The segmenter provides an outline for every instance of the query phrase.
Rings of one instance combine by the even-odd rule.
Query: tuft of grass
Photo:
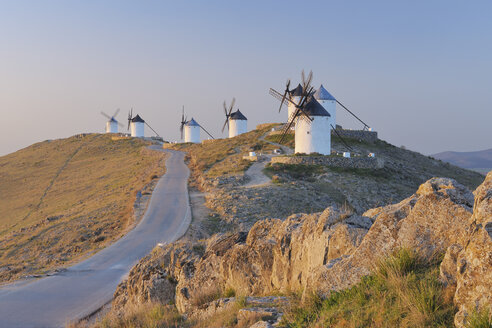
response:
[[[119,316],[112,312],[110,312],[94,323],[81,322],[68,324],[66,328],[134,328],[138,327],[159,328],[171,328],[186,327],[184,318],[180,315],[175,307],[171,305],[154,304],[150,303],[146,303],[126,308],[125,312]]]
[[[208,303],[218,299],[222,297],[222,293],[221,289],[216,286],[208,286],[210,287],[205,287],[197,291],[194,295],[193,300],[192,298],[191,304],[196,307],[200,307]]]
[[[234,288],[230,287],[228,287],[224,292],[224,297],[231,298],[229,297],[234,297],[236,296],[236,292]]]
[[[465,326],[467,328],[492,328],[492,316],[490,312],[486,309],[481,309],[483,310],[472,312],[470,316],[467,318],[467,322]]]
[[[294,301],[292,306],[287,310],[282,323],[282,327],[414,327],[448,327],[453,325],[453,317],[456,310],[451,300],[446,300],[444,296],[444,289],[438,280],[439,268],[437,261],[425,261],[416,252],[403,248],[396,251],[387,258],[379,261],[373,274],[362,278],[360,282],[351,288],[331,293],[329,297],[324,299],[315,294],[308,297],[302,302],[298,299]]]

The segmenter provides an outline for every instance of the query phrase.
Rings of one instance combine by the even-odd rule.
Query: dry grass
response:
[[[141,305],[126,308],[125,312],[122,316],[118,316],[111,312],[107,314],[100,320],[94,323],[81,322],[77,323],[73,323],[66,326],[68,328],[141,328],[172,328],[183,327],[183,319],[174,306],[168,305],[146,303]]]
[[[445,290],[438,280],[439,270],[438,260],[425,261],[416,253],[407,249],[400,249],[387,258],[379,262],[374,274],[363,278],[361,282],[349,289],[333,293],[326,299],[321,299],[315,294],[304,302],[293,303],[293,307],[287,310],[283,323],[283,327],[432,327],[448,327],[452,326],[454,314],[456,310],[451,300],[445,299]]]
[[[0,215],[0,283],[30,274],[41,274],[51,269],[67,265],[87,253],[101,249],[134,225],[133,207],[137,192],[164,173],[164,154],[146,149],[147,143],[137,139],[112,140],[108,135],[91,134],[82,136],[39,143],[0,158],[0,207],[3,211]]]

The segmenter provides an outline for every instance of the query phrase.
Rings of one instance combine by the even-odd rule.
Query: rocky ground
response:
[[[267,327],[278,326],[291,293],[316,291],[319,296],[326,297],[333,291],[348,288],[370,273],[379,259],[402,247],[413,248],[426,257],[444,256],[441,266],[441,282],[451,289],[458,312],[455,320],[456,326],[463,327],[470,314],[491,305],[492,261],[492,173],[472,195],[468,188],[474,189],[484,180],[482,176],[380,141],[372,144],[351,140],[350,146],[360,152],[374,152],[385,161],[385,168],[380,170],[351,170],[322,167],[267,166],[264,173],[273,180],[265,184],[248,185],[248,163],[242,162],[242,171],[222,175],[208,174],[216,165],[227,171],[225,164],[231,157],[236,158],[248,149],[248,144],[241,149],[233,147],[216,158],[216,162],[200,165],[199,152],[213,151],[196,147],[189,151],[189,159],[193,174],[191,201],[194,213],[192,225],[184,238],[178,242],[157,248],[132,269],[127,280],[120,284],[114,298],[112,311],[121,315],[129,308],[148,303],[171,304],[187,319],[182,326],[211,327],[233,326],[240,327]],[[251,144],[258,145],[268,128],[247,139]],[[334,147],[343,150],[343,146],[334,139]],[[436,178],[432,176],[450,176],[456,179]]]

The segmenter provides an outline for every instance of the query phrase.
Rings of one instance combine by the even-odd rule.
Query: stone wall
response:
[[[356,139],[356,140],[368,142],[373,143],[378,140],[378,135],[376,131],[353,130],[345,129],[337,129],[338,134],[342,136],[342,138]],[[284,132],[280,129],[281,130],[274,130],[269,133],[270,136],[282,134]],[[332,136],[338,136],[333,129],[331,131]],[[294,131],[289,131],[288,134],[294,134]]]
[[[376,131],[353,130],[344,129],[337,129],[336,132],[343,138],[348,138],[373,143],[377,141],[378,139],[378,135]],[[331,132],[334,137],[336,135],[335,131],[332,130]]]
[[[373,169],[384,168],[384,160],[380,158],[372,157],[357,157],[347,158],[335,156],[278,156],[271,159],[271,163],[288,164],[317,165],[330,166],[335,167],[350,168]]]

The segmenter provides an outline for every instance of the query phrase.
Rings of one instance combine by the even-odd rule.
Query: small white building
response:
[[[231,138],[243,133],[247,133],[247,118],[241,113],[239,109],[236,112],[232,113],[229,117],[229,138]]]
[[[289,91],[289,96],[291,101],[298,105],[302,94],[303,90],[302,86],[299,84],[298,85],[295,89]],[[291,121],[290,120],[291,115],[296,111],[296,106],[290,102],[288,102],[288,113],[287,122]]]
[[[322,84],[321,84],[319,88],[315,93],[314,96],[317,101],[321,104],[330,115],[330,126],[336,127],[336,99],[326,90]]]
[[[144,127],[145,121],[137,114],[136,116],[131,119],[130,129],[131,131],[131,136],[134,137],[138,137],[143,138],[144,136]]]
[[[118,122],[113,118],[115,117],[111,117],[111,119],[106,122],[106,133],[118,133]]]
[[[200,137],[200,125],[192,118],[191,120],[187,122],[184,126],[184,140],[185,142],[194,143],[200,143],[201,138]]]
[[[304,154],[317,153],[327,155],[331,155],[331,138],[330,115],[327,111],[315,98],[311,97],[307,104],[304,107],[304,112],[312,118],[311,122],[303,115],[296,118],[295,131],[295,153],[306,153]]]

